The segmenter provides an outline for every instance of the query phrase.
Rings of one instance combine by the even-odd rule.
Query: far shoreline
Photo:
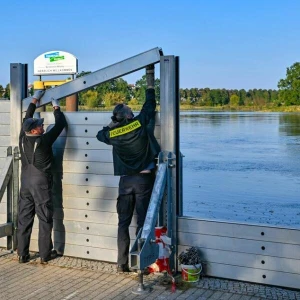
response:
[[[180,111],[208,111],[223,112],[221,111],[228,112],[285,112],[300,113],[300,106],[249,106],[245,106],[231,107],[227,105],[223,106],[205,107],[198,106],[198,107],[182,105],[180,107]]]
[[[180,111],[201,111],[206,112],[204,111],[211,112],[281,112],[296,113],[300,113],[300,106],[278,106],[274,107],[270,106],[260,106],[262,107],[254,106],[247,106],[231,107],[227,105],[223,106],[198,106],[184,105],[180,105]],[[115,106],[107,107],[102,107],[90,108],[86,106],[79,106],[79,111],[91,111],[108,112],[112,112]],[[143,105],[130,105],[133,111],[140,111]],[[46,111],[52,111],[52,107],[47,106]],[[157,111],[160,111],[160,105],[157,106]],[[65,111],[65,106],[61,106],[62,110]]]

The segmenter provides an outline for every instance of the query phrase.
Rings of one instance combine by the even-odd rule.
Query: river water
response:
[[[205,219],[293,228],[300,228],[300,114],[284,113],[236,112],[182,112],[180,116],[180,139],[181,151],[184,156],[183,161],[183,215]]]

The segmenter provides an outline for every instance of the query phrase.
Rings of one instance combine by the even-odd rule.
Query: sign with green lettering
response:
[[[42,54],[37,57],[34,61],[34,75],[53,75],[68,74],[66,75],[76,74],[78,71],[78,62],[77,58],[73,55],[67,52],[61,51],[55,50],[57,51],[50,51]]]
[[[50,62],[54,62],[60,60],[64,60],[64,56],[58,56],[56,57],[50,57]]]

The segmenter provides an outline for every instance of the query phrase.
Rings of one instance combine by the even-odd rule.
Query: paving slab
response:
[[[300,290],[296,290],[217,278],[202,277],[197,283],[189,283],[181,281],[180,274],[176,277],[176,292],[171,291],[171,278],[164,274],[151,274],[144,277],[144,284],[151,291],[140,295],[133,293],[138,288],[138,279],[137,274],[116,274],[116,265],[109,263],[62,256],[51,261],[46,265],[41,265],[37,254],[33,254],[29,263],[23,264],[18,263],[18,259],[16,253],[7,252],[0,248],[0,300],[7,300],[81,300],[112,299],[116,300],[131,299],[162,299],[214,300],[218,299],[223,300],[229,299],[234,300],[281,299],[300,299]]]

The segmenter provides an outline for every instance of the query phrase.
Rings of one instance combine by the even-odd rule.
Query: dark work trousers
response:
[[[39,170],[32,164],[28,164],[28,160],[26,157],[27,165],[22,167],[20,196],[19,200],[18,231],[17,235],[18,239],[18,256],[24,256],[29,254],[30,239],[35,213],[37,214],[39,221],[39,227],[38,242],[40,257],[45,259],[50,256],[53,245],[51,236],[53,225],[53,207],[51,194],[52,180],[50,176]]]
[[[121,176],[119,183],[119,195],[117,203],[117,210],[119,222],[118,223],[118,237],[117,241],[118,247],[118,258],[117,262],[119,265],[128,264],[129,247],[130,243],[129,228],[133,215],[134,209],[136,209],[137,217],[137,226],[136,235],[144,224],[145,219],[150,200],[154,182],[154,177],[153,173],[145,174],[140,173],[140,174],[128,176]]]

